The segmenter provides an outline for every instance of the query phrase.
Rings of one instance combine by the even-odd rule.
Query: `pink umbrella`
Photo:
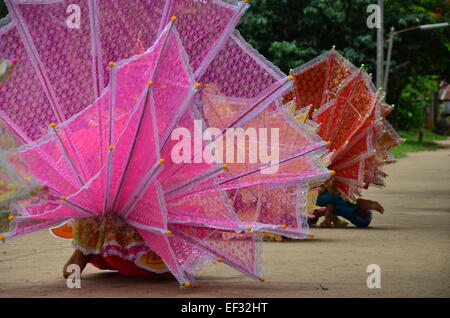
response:
[[[18,154],[38,181],[48,185],[52,198],[47,203],[21,208],[13,223],[15,227],[8,238],[75,218],[115,215],[136,229],[149,248],[158,255],[181,284],[193,281],[191,272],[207,261],[219,260],[261,281],[258,245],[263,230],[298,238],[309,237],[305,216],[307,196],[311,185],[325,181],[331,173],[316,159],[326,151],[326,144],[319,137],[296,124],[278,100],[291,88],[292,80],[263,58],[233,30],[248,4],[240,2],[145,1],[119,6],[116,1],[79,1],[81,16],[89,17],[89,23],[81,24],[75,33],[59,21],[66,21],[66,8],[62,2],[28,3],[10,0],[7,5],[14,22],[0,30],[0,37],[19,58],[17,70],[1,90],[0,100],[4,103],[0,116],[25,143]],[[196,160],[207,150],[230,136],[230,128],[279,129],[277,160],[262,162],[248,162]],[[192,136],[204,134],[207,128],[215,128],[218,134],[202,146],[193,138],[187,143],[184,161],[179,163],[172,154],[178,143],[173,132],[180,131]],[[17,113],[11,101],[20,106],[27,104],[27,111]],[[239,151],[239,145],[233,142],[225,151]],[[243,154],[249,157],[252,144],[251,139]],[[26,78],[28,84],[21,90],[16,89]],[[245,196],[247,206],[238,205]]]

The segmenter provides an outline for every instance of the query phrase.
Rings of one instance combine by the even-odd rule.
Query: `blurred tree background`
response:
[[[0,18],[4,17],[7,13],[7,10],[5,5],[3,1],[0,1]]]
[[[252,5],[240,23],[238,28],[247,41],[285,72],[302,64],[328,50],[334,45],[347,58],[355,65],[365,64],[369,73],[375,74],[376,66],[376,29],[367,28],[367,19],[370,14],[366,11],[369,4],[376,4],[377,0],[251,0]],[[398,105],[391,119],[398,128],[403,129],[421,128],[424,124],[426,109],[437,95],[440,81],[450,82],[450,27],[425,31],[412,31],[395,37],[388,91],[387,102]],[[415,26],[450,21],[450,0],[385,0],[385,16],[384,20],[386,45],[391,25],[397,30]],[[0,17],[7,13],[4,3],[0,0]]]
[[[241,33],[256,49],[286,72],[302,64],[328,50],[333,46],[355,65],[365,64],[369,73],[376,74],[376,43],[377,29],[367,28],[367,6],[378,2],[373,0],[255,0],[238,27]],[[404,130],[418,128],[424,125],[426,109],[432,101],[438,91],[439,81],[444,80],[450,81],[450,27],[425,31],[412,31],[395,37],[389,81],[387,101],[397,106],[394,115],[390,119],[399,128]],[[446,22],[450,21],[450,0],[384,0],[385,11],[384,20],[386,47],[387,52],[389,32],[392,26],[399,30],[419,25]]]

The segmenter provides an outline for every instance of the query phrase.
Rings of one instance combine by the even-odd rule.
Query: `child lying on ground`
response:
[[[89,262],[96,267],[103,270],[115,270],[126,276],[150,276],[154,277],[157,275],[162,278],[171,278],[173,277],[160,257],[152,251],[133,227],[127,224],[115,215],[109,215],[100,217],[91,217],[82,219],[72,220],[69,226],[65,225],[65,231],[70,232],[67,238],[73,238],[72,244],[75,250],[63,268],[63,275],[66,279],[72,273],[67,267],[72,264],[78,265],[81,273]],[[51,229],[55,235],[62,237],[62,228]]]
[[[361,228],[368,227],[372,219],[372,211],[376,211],[382,214],[384,210],[380,203],[371,200],[359,199],[354,204],[345,200],[338,194],[333,191],[332,182],[331,181],[325,185],[317,200],[317,205],[324,208],[315,210],[314,215],[318,219],[324,215],[324,219],[320,225],[323,228],[330,228],[336,217],[342,217],[349,221],[354,225]]]

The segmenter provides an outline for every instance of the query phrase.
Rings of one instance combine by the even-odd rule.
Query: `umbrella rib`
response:
[[[70,205],[80,210],[84,213],[86,213],[93,216],[97,215],[96,213],[88,209],[81,206],[69,199],[66,199],[62,201],[68,203],[65,205]],[[49,190],[49,192],[53,192],[54,195],[58,197],[62,197],[62,193],[54,188],[50,186],[47,186]]]
[[[200,249],[215,257],[219,257],[223,258],[223,263],[224,263],[247,275],[248,276],[257,280],[259,277],[251,272],[239,267],[235,264],[226,259],[223,255],[220,255],[211,248],[207,246],[202,245],[202,241],[193,239],[178,231],[174,229],[172,229],[173,233],[194,246],[195,247]]]
[[[129,155],[127,156],[127,160],[123,171],[120,180],[119,186],[116,194],[112,204],[112,211],[116,207],[117,201],[121,192],[123,188],[124,182],[127,172],[128,172],[131,161],[131,159],[134,153],[137,141],[143,122],[146,111],[147,110],[150,97],[151,87],[147,85],[147,89],[144,101],[142,112],[141,112],[137,128],[134,136]]]
[[[154,166],[147,174],[143,179],[143,180],[129,200],[124,206],[124,207],[120,213],[125,218],[129,217],[128,216],[131,212],[133,207],[141,197],[144,191],[145,192],[148,188],[149,184],[155,179],[161,170],[162,169],[162,165],[158,163],[154,165]]]
[[[166,192],[165,193],[166,196],[172,195],[177,192],[186,187],[195,183],[197,183],[210,178],[224,171],[224,169],[222,168],[218,168],[216,169],[212,169],[212,171],[208,171],[208,172],[200,176],[199,177],[181,184],[171,189]]]
[[[104,213],[109,209],[108,204],[110,197],[112,170],[111,172],[112,158],[113,154],[110,150],[108,158],[108,170],[107,183],[106,188],[107,186],[106,194],[105,198]],[[170,25],[167,31],[166,36],[162,45],[161,51],[159,55],[155,66],[150,77],[148,78],[152,79],[154,78],[161,62],[162,57],[165,51],[169,37],[169,33],[172,29],[174,25],[174,21],[171,21]],[[113,108],[112,101],[113,95],[110,98],[110,128],[109,126],[110,131],[109,140],[111,145],[112,139],[112,130],[111,132],[112,126],[112,112]],[[111,96],[113,92],[112,80],[110,85],[111,89]],[[116,194],[115,201],[117,197]]]
[[[233,121],[234,122],[228,126],[231,128],[232,128],[236,125],[249,114],[272,95],[277,92],[285,85],[288,80],[288,78],[286,78],[282,83],[270,92],[256,103],[246,111],[239,117]],[[223,134],[226,130],[225,130],[221,133]]]
[[[262,169],[266,169],[271,167],[274,165],[279,165],[298,158],[302,156],[306,155],[317,150],[326,146],[327,145],[323,142],[322,142],[309,149],[292,157],[282,160],[277,163],[270,165],[266,167],[259,167],[249,171],[241,175],[236,176],[230,179],[225,180],[219,183],[219,185],[247,176],[256,172]]]
[[[347,80],[347,85],[351,84],[351,88],[349,93],[348,96],[351,96],[356,87],[356,83],[350,83],[354,80],[355,80],[360,73],[361,72],[360,70],[356,72],[348,79]],[[330,126],[339,127],[341,126],[342,118],[336,118],[338,117],[334,118],[333,123],[335,123],[338,125],[329,125],[330,129],[332,127]],[[339,91],[343,90],[344,84],[341,89],[337,92],[336,96],[335,103],[338,103],[338,100],[340,97]],[[346,100],[345,104],[349,103],[349,98],[347,97],[344,99]],[[328,136],[330,133],[330,131],[328,131]]]
[[[63,142],[56,128],[57,127],[51,127],[54,133],[57,138],[58,142],[58,144],[70,166],[77,179],[81,186],[84,186],[84,184],[83,180],[80,175],[78,171]],[[68,137],[67,134],[66,132],[66,136]]]
[[[99,11],[98,5],[96,0],[88,0],[90,25],[90,32],[92,52],[92,67],[93,85],[94,95],[96,100],[100,96],[103,85],[102,66],[101,43],[98,32],[95,32],[101,28],[98,24],[99,18]]]
[[[232,125],[231,125],[227,128],[223,129],[221,136],[216,137],[218,138],[227,136],[226,135],[226,130],[229,128],[233,128],[233,125],[237,124],[238,122],[255,109],[266,100],[275,93],[282,87],[286,84],[288,78],[286,78],[285,81],[278,86],[267,94],[254,104],[238,118],[234,121]],[[171,173],[171,177],[172,176],[177,173],[186,166],[186,163],[182,163],[184,164],[179,165],[178,169],[173,169],[175,170]],[[204,151],[205,147],[200,151]]]
[[[64,201],[66,206],[72,206],[70,207],[75,208],[86,214],[91,216],[95,216],[97,214],[88,209],[84,208],[76,203],[68,199]]]
[[[37,52],[35,45],[29,33],[28,28],[23,20],[23,18],[19,11],[15,0],[6,0],[5,2],[12,17],[14,21],[19,22],[16,25],[18,29],[27,51],[32,61],[32,64],[47,97],[53,112],[59,122],[63,122],[65,120],[64,115],[59,104],[57,102],[54,91],[52,86],[49,82],[46,72],[41,67],[42,63]]]
[[[219,182],[218,184],[213,186],[219,186],[234,180],[245,177],[258,171],[262,169],[267,169],[274,165],[269,165],[265,167],[259,167],[242,174],[233,177]],[[280,161],[277,163],[278,165],[298,158],[304,155],[306,155],[317,150],[326,146],[325,142],[322,142],[314,147],[292,157],[284,159],[285,160]],[[178,197],[170,198],[172,200],[178,199],[197,193],[207,190],[210,186],[206,186],[208,187],[202,187],[198,188],[191,192],[187,193],[184,194]]]
[[[88,4],[89,6],[89,17],[91,22],[90,27],[90,32],[92,52],[95,52],[92,55],[92,66],[93,80],[94,100],[97,100],[100,96],[104,85],[103,82],[102,68],[103,60],[101,52],[101,43],[98,32],[95,32],[101,28],[98,24],[99,20],[99,10],[97,1],[93,0],[89,0]],[[97,108],[99,121],[100,149],[103,149],[103,132],[102,128],[103,126],[100,103]],[[100,162],[103,162],[103,153],[104,152],[100,151]]]
[[[153,81],[154,78],[158,70],[161,63],[162,56],[164,55],[169,37],[169,34],[172,30],[174,26],[174,21],[171,21],[168,30],[167,30],[165,39],[164,39],[160,53],[158,56],[155,66],[149,78]]]
[[[174,130],[173,129],[184,114],[191,103],[193,99],[193,98],[197,92],[197,89],[192,89],[194,90],[190,90],[183,100],[182,105],[177,113],[177,115],[173,117],[170,123],[166,129],[165,128],[166,132],[163,135],[163,142],[161,148],[160,146],[161,153],[162,151],[166,145],[170,137],[170,133]]]
[[[214,47],[203,60],[203,61],[195,73],[197,78],[201,78],[204,73],[217,55],[221,50],[230,36],[230,35],[236,26],[239,21],[240,17],[244,14],[245,10],[250,6],[244,2],[240,2],[234,15],[227,25],[219,40],[215,43]],[[195,43],[200,40],[215,29],[215,27],[208,32],[197,40]],[[222,25],[223,23],[218,24]]]
[[[152,226],[144,225],[140,223],[133,221],[127,220],[126,222],[130,225],[131,225],[142,230],[148,231],[157,234],[163,234],[167,231],[164,229],[159,228]]]
[[[49,102],[51,108],[58,122],[61,123],[66,120],[61,107],[58,101],[53,87],[46,72],[42,66],[43,64],[37,51],[36,47],[27,27],[25,22],[23,20],[23,16],[20,14],[15,1],[7,0],[5,2],[13,19],[18,22],[16,25],[19,31],[21,37],[24,43],[25,48],[29,55],[35,72],[36,73],[40,83]],[[74,146],[69,134],[66,133],[70,147],[74,150]],[[81,168],[78,156],[76,151],[74,151],[75,157]],[[80,184],[84,184],[82,180]],[[81,179],[79,175],[76,176]]]
[[[214,230],[228,231],[232,231],[234,232],[243,230],[242,228],[218,226],[214,226],[206,225],[203,223],[201,223],[193,221],[187,221],[178,220],[174,221],[171,221],[168,223],[176,225],[188,226],[198,228],[206,228]]]
[[[166,2],[163,10],[161,15],[161,19],[158,30],[157,34],[160,34],[163,30],[165,26],[165,21],[167,21],[169,13],[170,12],[172,8],[173,0],[166,0]]]
[[[7,114],[5,114],[1,109],[0,112],[0,117],[3,122],[8,126],[8,130],[9,130],[15,134],[23,143],[28,144],[32,143],[31,139],[27,136],[25,132],[12,121]]]
[[[108,139],[109,147],[113,146],[112,145],[112,141],[113,137],[112,136],[114,132],[113,108],[115,101],[114,89],[116,78],[116,71],[115,73],[112,67],[110,70],[110,93],[108,106],[109,110],[109,120],[108,135]],[[113,152],[109,150],[108,154],[107,165],[107,172],[105,188],[105,194],[104,205],[102,214],[105,214],[107,212],[110,195],[111,185],[112,171],[111,169]]]

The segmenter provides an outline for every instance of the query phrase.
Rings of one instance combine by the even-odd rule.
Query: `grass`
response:
[[[411,131],[401,131],[400,134],[401,137],[406,139],[405,143],[399,146],[392,149],[391,151],[394,155],[396,159],[397,158],[405,157],[408,152],[413,152],[431,150],[435,150],[445,148],[441,145],[434,142],[437,140],[445,140],[447,137],[440,135],[428,130],[422,130],[424,134],[423,141],[421,142],[418,141],[419,137],[419,130]]]

